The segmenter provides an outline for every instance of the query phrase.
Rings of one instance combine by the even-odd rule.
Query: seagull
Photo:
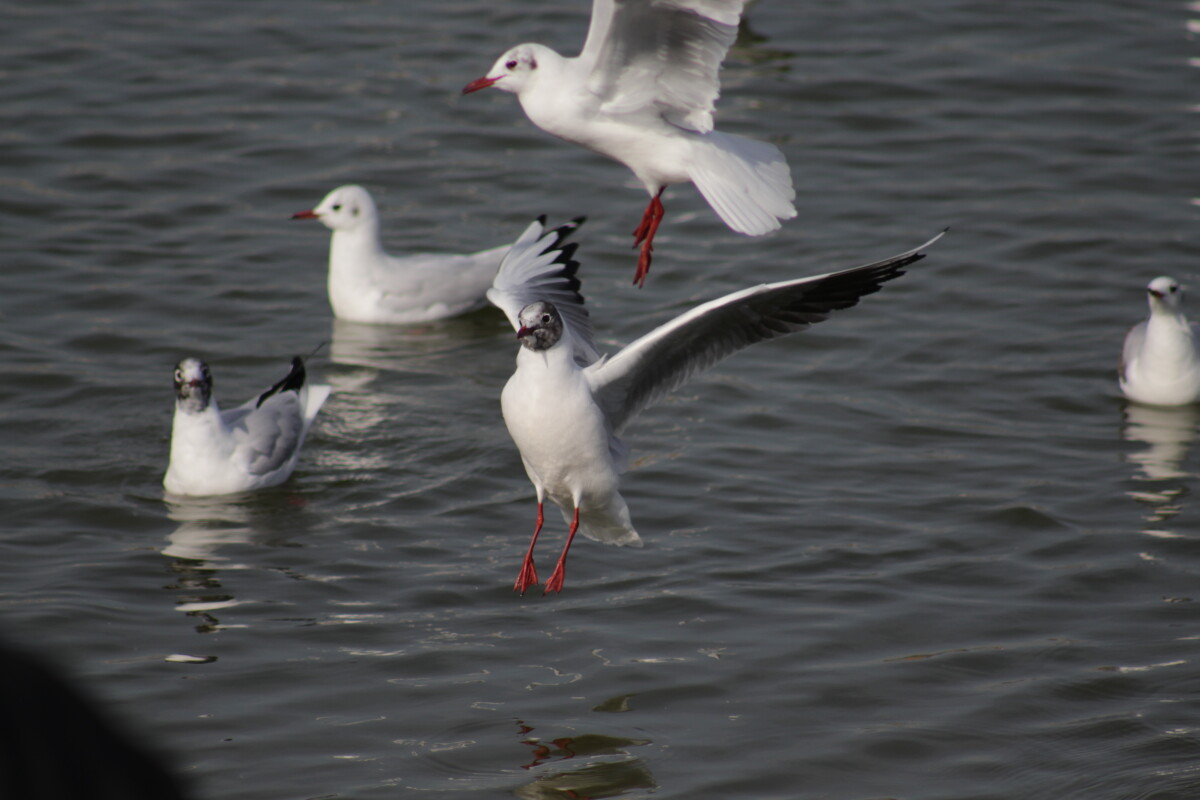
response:
[[[719,94],[718,69],[735,38],[745,0],[593,0],[591,22],[581,54],[568,58],[541,44],[521,44],[503,53],[486,75],[465,85],[463,95],[491,87],[516,94],[528,118],[542,130],[629,166],[651,198],[634,235],[634,247],[641,247],[633,284],[643,286],[650,266],[653,240],[664,214],[661,198],[666,185],[693,182],[722,221],[735,231],[753,236],[766,234],[796,215],[791,174],[783,154],[774,145],[713,130],[714,103]]]
[[[292,219],[317,219],[333,231],[331,238],[328,281],[329,298],[335,317],[362,323],[404,324],[419,323],[458,315],[486,306],[485,294],[507,249],[507,245],[467,255],[417,254],[401,258],[386,253],[381,242],[379,218],[374,200],[366,189],[357,185],[345,185],[332,190],[315,208],[293,214]]]
[[[1150,316],[1133,327],[1125,337],[1119,371],[1119,385],[1126,398],[1139,403],[1164,406],[1184,405],[1200,401],[1200,359],[1197,328],[1188,322],[1182,310],[1182,288],[1176,280],[1167,276],[1160,276],[1151,281],[1147,287]]]
[[[882,284],[903,274],[905,267],[924,257],[923,251],[943,236],[945,231],[918,248],[881,261],[834,273],[750,287],[699,306],[644,335],[612,356],[596,357],[590,321],[578,292],[538,298],[536,287],[521,291],[521,275],[538,270],[529,266],[536,259],[544,270],[559,264],[561,272],[575,275],[574,246],[559,249],[514,245],[498,272],[497,282],[509,286],[488,295],[510,317],[520,342],[515,371],[501,393],[502,415],[536,493],[538,508],[534,532],[513,589],[522,594],[538,581],[532,555],[543,523],[543,503],[546,497],[558,505],[570,527],[565,545],[544,591],[562,592],[567,554],[576,533],[614,545],[642,546],[619,488],[619,477],[628,465],[628,449],[618,436],[639,412],[698,373],[746,346],[809,327],[881,288]]]
[[[276,485],[285,481],[295,469],[303,442],[320,408],[332,391],[329,385],[306,385],[304,361],[294,356],[288,375],[256,397],[231,411],[221,411],[212,395],[213,379],[208,365],[199,358],[189,357],[178,363],[174,370],[175,406],[169,464],[163,483],[169,495],[204,496],[238,493]]]

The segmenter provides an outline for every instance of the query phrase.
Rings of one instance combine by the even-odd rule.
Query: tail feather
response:
[[[781,220],[796,217],[796,211],[792,203],[795,193],[789,167],[781,151],[773,145],[739,136],[713,131],[696,142],[691,178],[708,203],[729,227],[736,231],[755,236],[779,229]]]

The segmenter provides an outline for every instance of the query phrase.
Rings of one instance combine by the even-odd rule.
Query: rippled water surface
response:
[[[15,3],[1,7],[0,390],[1,628],[13,641],[54,658],[128,724],[167,752],[198,798],[860,798],[1192,798],[1200,796],[1200,531],[1195,494],[1197,411],[1127,407],[1115,392],[1114,368],[1123,330],[1145,314],[1144,284],[1163,273],[1197,285],[1195,82],[1200,11],[1183,3],[1065,2],[755,3],[724,71],[719,126],[779,144],[793,165],[800,216],[771,237],[750,240],[726,230],[690,186],[671,189],[648,287],[633,290],[630,237],[646,198],[626,170],[534,130],[509,94],[457,94],[511,44],[539,40],[572,54],[584,39],[588,2],[188,2]],[[382,208],[389,250],[469,251],[510,241],[534,216],[590,218],[577,236],[592,316],[610,350],[698,302],[738,288],[867,262],[913,247],[949,224],[951,231],[909,275],[813,331],[746,350],[649,411],[628,432],[635,462],[623,485],[644,550],[577,542],[563,595],[515,597],[510,588],[534,519],[534,496],[500,420],[498,396],[516,355],[511,329],[495,310],[407,329],[334,324],[325,297],[326,230],[288,218],[347,181],[368,185]],[[161,497],[172,405],[170,369],[185,354],[207,358],[226,404],[247,398],[324,340],[309,372],[335,387],[289,484],[254,496],[174,505]],[[543,536],[545,570],[566,529],[554,512]]]

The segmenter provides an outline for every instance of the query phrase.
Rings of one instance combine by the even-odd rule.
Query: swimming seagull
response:
[[[303,442],[320,408],[331,392],[329,385],[307,385],[303,359],[294,357],[287,376],[247,403],[228,411],[221,411],[212,395],[213,381],[209,365],[197,358],[186,358],[175,367],[174,378],[176,400],[169,463],[163,482],[168,494],[199,496],[228,494],[273,486],[284,482],[295,469]]]
[[[1150,316],[1133,327],[1126,335],[1119,370],[1119,386],[1127,398],[1140,403],[1165,406],[1183,405],[1200,401],[1200,356],[1198,352],[1198,329],[1187,321],[1182,308],[1182,288],[1176,280],[1166,275],[1153,279],[1147,287]]]
[[[774,145],[716,131],[713,126],[714,103],[719,94],[718,70],[735,36],[745,0],[594,0],[590,26],[580,55],[569,59],[540,44],[520,44],[501,56],[486,75],[465,85],[464,94],[492,87],[516,94],[528,118],[542,130],[627,165],[652,197],[634,234],[634,247],[641,247],[634,283],[643,286],[650,266],[653,239],[663,216],[662,193],[667,185],[692,181],[716,213],[733,230],[756,237],[780,228],[780,220],[795,217],[793,179],[783,154]]]
[[[611,357],[595,358],[591,325],[579,296],[533,299],[510,316],[520,342],[516,370],[502,391],[502,414],[536,492],[538,507],[535,529],[513,589],[521,594],[538,581],[532,554],[543,523],[543,501],[547,497],[559,506],[571,527],[561,555],[544,591],[562,591],[567,554],[577,530],[590,538],[611,544],[638,546],[642,543],[619,491],[619,476],[627,466],[627,450],[618,435],[640,411],[696,374],[750,344],[801,330],[826,319],[833,311],[848,308],[899,275],[943,234],[917,248],[885,260],[834,273],[751,287],[705,303],[646,334]],[[562,270],[573,275],[578,266],[571,245],[556,252],[514,245],[496,278],[523,273],[522,265],[532,257],[562,265]],[[528,300],[536,291],[512,293]]]
[[[486,306],[485,294],[508,247],[502,246],[467,255],[421,254],[399,257],[387,254],[381,242],[380,225],[376,204],[367,190],[358,185],[345,185],[332,190],[315,208],[293,214],[292,219],[317,219],[333,231],[330,243],[328,290],[330,303],[337,318],[364,323],[406,324],[423,322],[457,315]]]

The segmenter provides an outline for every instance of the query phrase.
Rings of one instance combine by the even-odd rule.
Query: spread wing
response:
[[[487,294],[488,300],[503,311],[515,330],[519,329],[518,315],[525,306],[536,301],[549,301],[556,306],[570,331],[575,347],[575,359],[581,366],[593,363],[598,359],[591,322],[580,291],[580,281],[577,275],[579,264],[573,257],[578,243],[563,243],[585,220],[581,217],[550,231],[545,230],[546,217],[542,216],[532,223],[510,248],[501,265]]]
[[[696,307],[635,341],[613,357],[587,369],[596,400],[607,415],[613,430],[618,433],[637,413],[696,374],[742,348],[767,339],[802,330],[829,317],[831,312],[855,306],[861,297],[878,291],[884,283],[905,274],[903,268],[924,257],[922,251],[938,240],[944,233],[917,248],[878,262],[830,274],[752,287]]]
[[[624,115],[653,107],[672,124],[702,133],[712,131],[714,104],[719,95],[719,67],[735,38],[745,0],[594,0],[590,28],[578,62],[588,75],[587,88],[602,101],[601,112]]]

